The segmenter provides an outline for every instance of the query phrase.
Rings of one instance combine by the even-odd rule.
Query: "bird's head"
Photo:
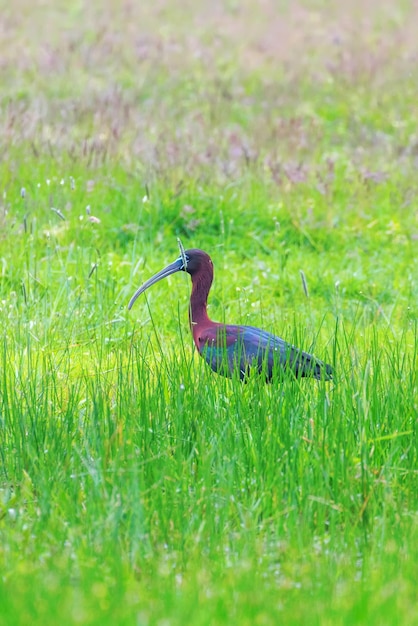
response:
[[[199,249],[192,249],[184,251],[184,257],[185,265],[183,261],[183,256],[180,256],[177,261],[181,261],[182,265],[181,270],[187,272],[192,276],[202,269],[208,269],[213,267],[212,261],[209,255],[205,252]]]
[[[180,271],[185,271],[193,278],[199,271],[207,269],[211,277],[213,276],[213,265],[210,256],[205,252],[199,249],[190,249],[185,251],[172,263],[160,271],[143,284],[134,294],[130,300],[128,306],[130,310],[136,300],[144,291],[157,282],[170,275]]]

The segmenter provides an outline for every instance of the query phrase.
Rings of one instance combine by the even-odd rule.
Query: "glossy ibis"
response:
[[[275,367],[292,370],[296,377],[309,377],[328,380],[332,378],[332,368],[313,356],[296,348],[277,336],[255,327],[242,325],[227,325],[210,320],[207,314],[207,299],[213,280],[213,264],[209,255],[200,249],[191,249],[182,252],[179,258],[146,281],[133,295],[128,305],[128,310],[132,307],[137,298],[152,285],[164,278],[179,271],[185,271],[190,274],[192,282],[192,291],[190,300],[189,319],[195,345],[197,349],[214,371],[226,376],[231,376],[237,370],[243,380],[253,366],[261,374],[265,375],[267,380],[271,380]]]

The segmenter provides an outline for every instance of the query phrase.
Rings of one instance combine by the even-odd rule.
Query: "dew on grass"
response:
[[[9,516],[13,521],[16,520],[17,516],[17,512],[15,508],[9,508],[8,511],[7,510]]]

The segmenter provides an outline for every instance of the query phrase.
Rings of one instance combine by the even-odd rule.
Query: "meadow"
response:
[[[224,625],[418,625],[418,260],[417,4],[409,1],[214,1],[133,3],[128,1],[31,3],[1,3],[0,48],[0,624],[182,626]],[[190,277],[179,273],[153,287],[127,311],[128,300],[140,284],[178,256],[177,236],[186,248],[199,247],[211,254],[216,272],[208,312],[216,320],[263,327],[334,365],[332,382],[284,379],[278,387],[251,377],[247,384],[214,375],[194,350],[187,320]]]

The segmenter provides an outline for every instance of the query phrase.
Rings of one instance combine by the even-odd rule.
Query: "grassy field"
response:
[[[230,625],[418,625],[418,263],[417,4],[412,2],[234,1],[133,2],[43,3],[0,3],[0,316],[0,624],[177,626]],[[332,383],[284,380],[281,389],[252,378],[246,385],[214,375],[194,351],[186,317],[191,280],[181,273],[155,286],[127,312],[127,302],[139,284],[178,256],[176,237],[211,254],[216,270],[209,311],[213,319],[264,327],[333,364],[336,374]],[[309,295],[304,292],[299,270],[305,273]]]

